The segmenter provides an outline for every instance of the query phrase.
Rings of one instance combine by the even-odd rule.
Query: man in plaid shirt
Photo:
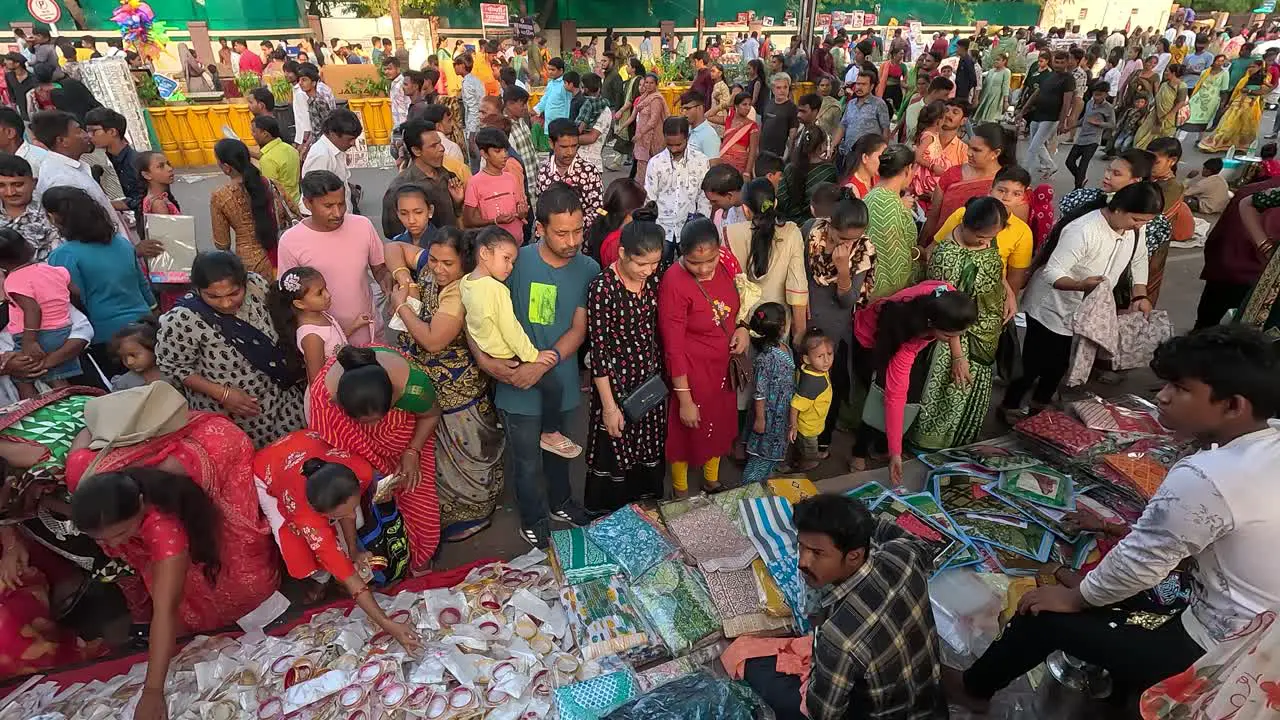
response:
[[[806,698],[807,717],[813,720],[929,720],[949,717],[941,685],[940,651],[928,593],[931,552],[905,531],[888,522],[874,520],[860,502],[842,495],[824,494],[802,500],[794,506],[794,522],[798,533],[799,569],[809,586],[823,589],[821,606],[815,615],[812,666]],[[748,664],[747,680],[777,709],[779,717],[802,717],[799,713],[799,677],[781,675],[768,668],[762,678],[759,665]],[[791,703],[779,703],[783,684],[792,681],[797,689]]]

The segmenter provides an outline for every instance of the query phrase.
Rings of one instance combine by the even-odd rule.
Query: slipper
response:
[[[708,483],[704,481],[702,485],[702,491],[708,495],[715,495],[724,492],[729,489],[719,482],[713,483]]]
[[[540,441],[540,445],[541,449],[567,459],[572,459],[578,457],[582,452],[582,447],[567,438],[562,436],[562,441],[558,443],[553,443],[545,441]]]
[[[482,521],[479,521],[474,525],[458,532],[447,535],[443,538],[444,542],[452,543],[462,541],[470,538],[490,528],[492,523],[488,518]]]

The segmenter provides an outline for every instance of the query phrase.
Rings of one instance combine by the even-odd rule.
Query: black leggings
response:
[[[1011,383],[1005,395],[1002,406],[1007,409],[1019,409],[1025,394],[1035,386],[1032,399],[1035,404],[1043,406],[1051,403],[1058,386],[1067,372],[1070,360],[1072,337],[1056,334],[1028,315],[1026,333],[1022,353],[1023,374]]]

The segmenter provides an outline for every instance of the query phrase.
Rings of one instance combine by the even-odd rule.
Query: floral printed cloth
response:
[[[1100,349],[1110,354],[1115,354],[1119,341],[1119,327],[1115,301],[1110,281],[1104,278],[1095,289],[1087,295],[1071,318],[1069,327],[1076,339],[1067,376],[1065,380],[1067,386],[1074,387],[1085,383],[1088,379]]]
[[[1167,312],[1162,310],[1156,310],[1148,315],[1140,312],[1126,313],[1118,316],[1118,344],[1112,365],[1115,370],[1127,370],[1146,366],[1150,362],[1157,346],[1174,335],[1172,322]]]
[[[579,647],[587,661],[616,654],[634,658],[651,645],[648,631],[630,591],[617,576],[585,582],[577,585],[566,585],[561,591],[561,600],[574,626]]]
[[[660,564],[633,581],[632,586],[638,601],[650,621],[674,654],[681,655],[721,629],[721,623],[708,592],[698,577],[679,561],[668,561]]]
[[[757,556],[756,548],[737,528],[730,517],[716,505],[710,504],[666,521],[667,526],[687,553],[695,559],[703,572],[746,570]]]
[[[650,523],[641,516],[634,505],[629,505],[594,523],[585,532],[631,579],[635,579],[675,553],[676,549],[669,540]]]
[[[1188,669],[1153,686],[1142,695],[1140,707],[1143,720],[1272,720],[1280,714],[1280,632],[1276,627],[1276,612],[1268,611],[1257,616],[1249,626],[1210,650]]]

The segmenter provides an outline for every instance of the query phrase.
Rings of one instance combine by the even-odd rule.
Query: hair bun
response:
[[[304,461],[301,470],[302,474],[306,477],[309,477],[323,468],[328,463],[320,458],[313,457]]]
[[[371,348],[346,345],[339,349],[335,357],[344,370],[349,371],[362,367],[379,364],[375,353]]]
[[[633,222],[656,222],[658,218],[658,211],[655,201],[648,201],[631,212]]]

